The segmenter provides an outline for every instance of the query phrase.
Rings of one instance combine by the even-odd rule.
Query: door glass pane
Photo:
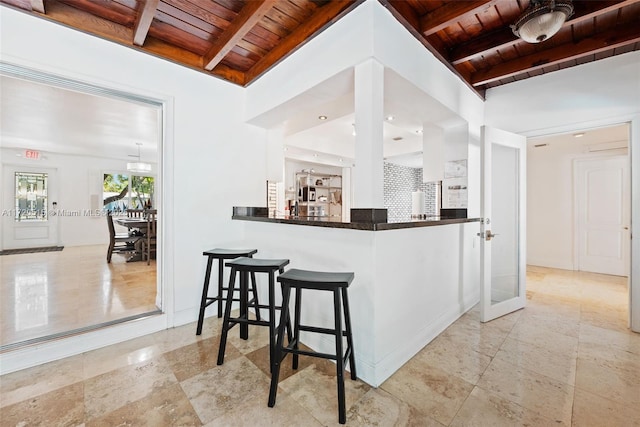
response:
[[[15,222],[28,221],[47,221],[47,209],[48,173],[37,173],[15,172],[15,207],[16,211]]]
[[[518,149],[497,144],[492,144],[492,161],[494,165],[492,169],[492,203],[491,210],[493,217],[487,228],[496,236],[492,238],[491,242],[492,260],[491,296],[492,304],[507,300],[519,296],[519,230],[518,223],[519,213],[518,209],[519,203],[518,197],[519,175]]]

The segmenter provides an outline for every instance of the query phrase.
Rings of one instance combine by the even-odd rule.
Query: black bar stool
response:
[[[222,309],[224,300],[223,291],[228,291],[229,288],[223,286],[223,261],[243,257],[252,257],[257,251],[257,249],[227,249],[215,248],[215,249],[204,251],[203,255],[208,257],[207,266],[205,276],[201,301],[196,335],[201,335],[206,307],[218,301],[218,318],[222,317],[223,313]],[[209,285],[213,261],[216,259],[218,260],[218,288],[216,296],[212,297],[208,296]],[[252,302],[254,306],[258,304],[258,300],[255,282],[255,275],[252,274],[252,290],[254,298]],[[260,317],[259,310],[256,306],[256,315],[259,320]]]
[[[289,264],[289,259],[257,259],[246,257],[241,257],[225,263],[231,268],[231,275],[222,328],[217,364],[223,364],[228,332],[235,324],[240,324],[240,337],[248,340],[248,325],[269,326],[270,366],[272,372],[274,359],[273,351],[275,347],[276,325],[275,309],[288,308],[285,304],[281,307],[275,306],[275,272],[283,273],[285,266]],[[248,318],[248,276],[250,272],[253,278],[255,273],[267,273],[269,280],[269,303],[265,305],[255,304],[256,308],[265,308],[269,310],[269,321],[258,319],[254,320]],[[235,291],[235,276],[238,271],[240,275],[240,313],[238,318],[231,318],[232,297],[228,297]],[[291,326],[288,322],[288,339],[292,340]],[[284,327],[281,332],[284,333]]]
[[[287,347],[283,345],[283,326],[288,322],[289,310],[282,310],[274,352],[275,362],[273,366],[268,406],[272,408],[275,404],[281,363],[288,353],[293,353],[293,369],[297,369],[299,354],[310,356],[336,360],[337,370],[337,382],[339,413],[339,422],[343,425],[346,421],[344,378],[344,371],[347,359],[349,363],[351,379],[356,380],[356,371],[347,289],[354,278],[354,273],[348,272],[343,273],[310,271],[297,269],[291,269],[279,276],[277,280],[282,284],[282,306],[287,307],[290,300],[291,288],[295,288],[295,304],[294,337]],[[324,328],[300,324],[301,298],[302,289],[313,289],[333,292],[335,329]],[[336,354],[330,354],[303,350],[299,350],[299,339],[300,331],[335,335]],[[342,313],[340,309],[344,309],[345,330],[342,329]],[[347,340],[347,347],[343,354],[343,335]]]

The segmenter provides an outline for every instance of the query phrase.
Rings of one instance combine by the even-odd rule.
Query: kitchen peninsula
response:
[[[428,220],[387,223],[383,210],[352,210],[352,222],[344,222],[286,217],[268,217],[266,208],[234,207],[233,220],[242,221],[244,240],[240,243],[260,249],[256,257],[267,258],[289,258],[291,267],[321,271],[351,271],[355,273],[355,279],[350,288],[351,316],[354,334],[354,345],[358,366],[358,377],[373,386],[378,386],[448,326],[479,301],[480,249],[477,233],[481,230],[479,219],[458,218],[450,219],[432,218]],[[312,300],[306,299],[303,323],[332,327],[332,321],[321,306],[333,303],[320,293]],[[334,344],[332,339],[302,333],[301,341],[318,351],[329,351]]]

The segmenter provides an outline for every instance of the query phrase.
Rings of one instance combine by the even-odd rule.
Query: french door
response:
[[[481,152],[482,162],[482,200],[481,209],[483,218],[480,235],[481,239],[481,321],[486,322],[524,307],[526,302],[526,162],[526,137],[484,126],[482,130]]]
[[[3,209],[2,222],[2,249],[11,249],[55,246],[59,244],[57,200],[57,169],[40,168],[12,165],[3,165],[2,178]]]

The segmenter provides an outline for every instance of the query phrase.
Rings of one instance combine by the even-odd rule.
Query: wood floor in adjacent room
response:
[[[532,267],[528,270],[527,308],[482,325],[478,306],[456,321],[376,389],[360,381],[346,380],[347,426],[570,426],[619,427],[640,426],[640,335],[626,329],[628,296],[626,278]],[[207,318],[202,336],[195,336],[196,324],[192,323],[0,377],[0,425],[72,425],[101,426],[128,425],[179,426],[338,426],[335,369],[331,362],[301,356],[299,370],[291,371],[289,357],[285,362],[275,408],[267,407],[269,377],[267,328],[250,326],[250,340],[240,340],[235,328],[228,342],[223,366],[216,365],[221,319]]]
[[[0,256],[0,347],[12,346],[17,343],[88,327],[144,313],[156,311],[156,261],[152,260],[150,266],[145,262],[127,262],[125,254],[113,254],[111,264],[106,263],[107,245],[93,245],[91,246],[65,247],[63,251],[7,255]]]

